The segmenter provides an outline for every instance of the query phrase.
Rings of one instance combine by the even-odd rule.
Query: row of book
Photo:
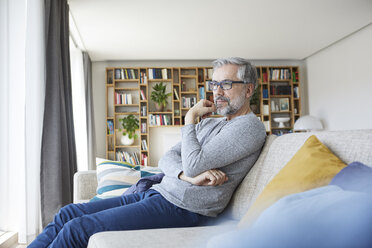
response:
[[[287,85],[271,85],[270,88],[270,94],[273,95],[290,95],[291,93],[291,86]]]
[[[115,69],[115,79],[136,79],[138,78],[134,69]]]
[[[145,139],[141,140],[141,142],[142,150],[147,151],[148,151],[147,141]]]
[[[121,93],[115,92],[115,104],[132,104],[132,96],[131,94]]]
[[[287,80],[291,79],[291,74],[290,69],[270,69],[270,80]]]
[[[126,151],[117,151],[116,154],[116,160],[119,161],[127,162],[134,165],[139,165],[140,163],[139,159],[138,158],[137,153],[133,152],[130,153]]]
[[[140,112],[141,116],[146,116],[147,114],[147,106],[145,105],[143,106],[141,106]]]
[[[154,68],[152,69],[148,69],[149,75],[149,79],[171,79],[171,70],[165,69],[167,68],[162,69],[158,68]]]
[[[145,72],[140,72],[140,84],[147,84],[148,80],[147,76]]]
[[[147,126],[146,122],[142,122],[141,125],[141,133],[147,133]]]
[[[189,108],[193,107],[196,103],[196,97],[182,97],[182,107],[185,108]]]
[[[150,127],[151,126],[159,126],[168,125],[172,125],[171,116],[172,115],[159,114],[153,115],[155,114],[149,114],[148,118]]]

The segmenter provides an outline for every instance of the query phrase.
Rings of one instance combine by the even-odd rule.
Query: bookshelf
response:
[[[174,126],[183,126],[185,116],[188,110],[201,99],[207,99],[213,101],[213,93],[209,88],[206,82],[212,79],[212,67],[106,67],[106,121],[107,125],[106,136],[106,158],[112,160],[129,159],[143,165],[148,165],[146,161],[150,161],[150,128],[154,128]],[[256,115],[265,125],[267,134],[273,134],[280,135],[292,132],[294,123],[301,115],[301,100],[300,91],[299,68],[295,66],[283,66],[279,67],[267,66],[257,66],[258,78],[259,85],[258,90],[259,97]],[[119,119],[132,114],[139,120],[139,128],[135,133],[139,136],[132,145],[122,145],[120,141],[121,136]],[[171,93],[166,107],[161,112],[156,110],[155,104],[150,98],[154,85],[161,82],[166,85],[166,93]],[[273,119],[286,117],[290,120],[280,127]],[[222,117],[214,113],[213,117]]]

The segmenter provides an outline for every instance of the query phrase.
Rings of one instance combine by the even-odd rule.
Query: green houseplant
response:
[[[250,106],[252,111],[256,114],[260,113],[259,112],[260,100],[260,86],[261,88],[260,84],[258,84],[250,100]]]
[[[119,118],[119,122],[121,123],[122,128],[119,129],[120,133],[122,130],[123,137],[122,135],[121,142],[124,145],[130,145],[134,143],[134,139],[137,139],[138,135],[134,133],[139,127],[139,122],[137,118],[132,114],[129,115],[123,118]]]
[[[166,108],[167,103],[168,103],[167,99],[170,95],[171,97],[171,93],[166,93],[166,85],[161,82],[153,86],[153,90],[154,90],[151,94],[151,101],[152,99],[155,103],[155,104],[157,111],[162,111],[165,106]]]

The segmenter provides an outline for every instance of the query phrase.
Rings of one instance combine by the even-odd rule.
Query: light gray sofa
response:
[[[239,186],[234,194],[228,207],[218,219],[221,224],[208,226],[188,228],[175,228],[127,231],[103,232],[94,235],[90,238],[88,246],[90,248],[101,247],[99,248],[154,247],[205,247],[209,238],[217,234],[233,229],[270,180],[275,176],[292,157],[303,144],[310,135],[316,135],[320,141],[324,144],[343,161],[348,164],[354,161],[359,161],[370,166],[372,165],[372,129],[369,130],[335,131],[328,131],[309,133],[301,133],[289,134],[278,137],[273,135],[267,137],[266,142],[259,158],[251,170]],[[95,171],[77,172],[74,179],[74,202],[82,202],[86,201],[94,196],[97,184]]]

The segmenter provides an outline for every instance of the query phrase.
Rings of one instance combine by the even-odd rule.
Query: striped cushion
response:
[[[109,198],[122,195],[126,190],[138,181],[141,177],[140,165],[133,165],[129,163],[116,161],[107,160],[102,162],[97,165],[97,182],[98,180],[97,194],[91,201]]]

